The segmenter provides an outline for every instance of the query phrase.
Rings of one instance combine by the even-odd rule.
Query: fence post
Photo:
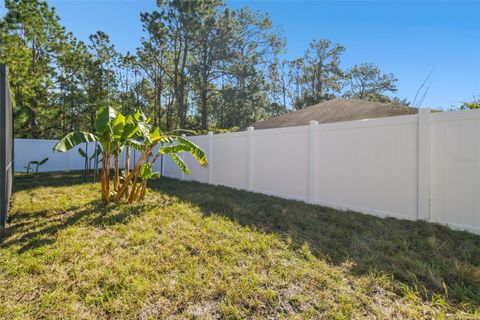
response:
[[[429,220],[430,216],[430,140],[431,142],[430,133],[430,109],[422,109],[424,108],[420,109],[419,108],[418,119],[418,187],[417,218],[423,220]]]
[[[209,184],[213,184],[213,160],[212,162],[213,156],[213,132],[208,132],[208,152],[207,156],[208,160],[208,182]]]
[[[308,203],[316,203],[317,199],[318,187],[317,180],[318,182],[318,144],[317,139],[318,125],[318,121],[312,120],[309,125],[308,156],[308,195],[307,199]]]
[[[253,145],[254,141],[253,139],[254,127],[248,127],[247,130],[247,190],[252,192],[253,188],[253,158],[254,160],[253,153],[254,152]]]
[[[181,174],[181,180],[185,180],[185,174],[182,169]],[[183,161],[184,159],[184,158],[181,152],[179,155],[179,156]],[[181,134],[182,139],[183,138],[186,138],[186,134]]]
[[[10,138],[10,133],[7,129],[7,111],[10,106],[8,104],[7,95],[10,94],[7,90],[7,68],[4,64],[0,64],[0,227],[5,227],[7,222],[8,209],[10,200],[7,182],[7,178],[9,174],[8,170],[6,169],[7,165],[7,143],[8,145],[7,136]]]

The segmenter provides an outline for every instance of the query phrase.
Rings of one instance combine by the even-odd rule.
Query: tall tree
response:
[[[141,68],[138,57],[128,52],[124,55],[120,54],[118,56],[118,66],[116,74],[118,85],[119,103],[123,112],[127,113],[131,113],[135,110],[140,109],[141,105],[141,99],[139,91],[139,87],[142,80]]]
[[[158,39],[149,34],[148,36],[141,39],[142,46],[137,49],[137,53],[139,65],[149,83],[153,88],[150,100],[151,110],[151,114],[153,117],[153,123],[155,126],[159,126],[169,131],[172,127],[171,113],[172,103],[166,103],[165,108],[163,104],[164,96],[166,93],[169,85],[165,70],[168,59],[168,53],[163,39]],[[164,114],[166,115],[164,125],[162,123],[162,118]]]
[[[57,76],[57,57],[62,54],[69,39],[64,28],[60,26],[58,17],[53,8],[49,8],[45,1],[33,0],[5,0],[5,6],[7,12],[1,23],[2,44],[0,48],[0,60],[8,65],[10,82],[16,104],[15,113],[15,119],[16,136],[37,138],[43,135],[45,126],[48,122],[48,113],[52,112],[51,97],[52,91],[55,87],[55,80]]]
[[[355,65],[347,71],[346,76],[348,84],[348,90],[345,94],[346,97],[357,98],[363,100],[378,100],[388,92],[396,92],[397,90],[396,84],[397,78],[392,74],[383,74],[378,67],[370,63],[364,63],[359,65]]]
[[[288,75],[290,87],[290,90],[287,90],[291,103],[292,107],[297,110],[302,108],[306,105],[303,100],[305,90],[303,84],[304,80],[303,72],[303,68],[304,62],[303,58],[298,58],[288,62]]]
[[[232,59],[227,60],[227,74],[224,78],[221,91],[223,103],[218,106],[223,109],[215,111],[220,115],[219,124],[222,128],[234,126],[241,127],[249,125],[256,120],[270,116],[267,111],[269,104],[267,78],[268,67],[282,49],[285,43],[278,30],[273,30],[271,21],[268,15],[252,11],[247,8],[242,8],[236,12],[235,27],[233,31],[235,37],[231,43]]]
[[[187,114],[187,96],[188,68],[191,61],[189,59],[194,43],[194,39],[199,30],[202,1],[182,1],[178,0],[164,1],[158,0],[157,3],[160,10],[149,13],[143,13],[141,16],[144,28],[160,43],[161,38],[168,50],[170,56],[169,63],[160,65],[160,66],[171,83],[174,92],[176,104],[178,105],[178,115],[180,128],[184,128],[186,124]]]
[[[287,100],[291,94],[290,93],[290,87],[292,79],[289,78],[288,69],[288,61],[284,60],[280,62],[278,58],[275,58],[272,64],[268,68],[268,76],[269,86],[271,97],[271,109],[270,113],[274,114],[276,116],[283,113],[287,111]]]
[[[303,91],[303,107],[330,99],[340,92],[343,73],[340,67],[340,57],[346,48],[339,44],[333,44],[329,39],[322,39],[320,40],[313,40],[306,51],[303,58],[303,73],[302,84],[306,87]]]
[[[85,111],[86,97],[83,85],[85,78],[85,70],[90,57],[86,45],[82,42],[77,42],[72,34],[68,34],[69,40],[64,49],[62,54],[58,56],[57,61],[58,68],[57,69],[56,89],[53,93],[53,104],[56,105],[58,112],[51,114],[55,117],[48,122],[52,125],[48,126],[44,135],[54,138],[58,138],[60,134],[65,134],[75,129],[90,129],[84,126],[85,122],[82,116]],[[60,122],[60,128],[58,128],[58,119]]]
[[[216,90],[215,81],[221,77],[226,71],[224,67],[226,61],[231,58],[230,44],[234,36],[232,24],[233,14],[229,9],[225,9],[220,1],[204,2],[200,23],[200,27],[194,41],[193,58],[193,63],[191,67],[192,79],[194,86],[198,92],[200,103],[199,111],[201,118],[201,129],[208,129],[208,101],[211,97],[211,94]]]
[[[86,74],[86,81],[85,86],[88,99],[88,105],[87,109],[89,114],[90,128],[94,128],[95,119],[97,107],[107,105],[117,107],[118,103],[116,96],[117,82],[116,73],[118,66],[118,55],[107,34],[101,31],[98,31],[89,37],[90,41],[88,47],[91,53],[91,57],[88,63]]]

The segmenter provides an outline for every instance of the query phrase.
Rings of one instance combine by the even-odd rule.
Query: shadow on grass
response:
[[[348,261],[353,263],[352,272],[357,275],[364,275],[373,272],[398,279],[396,288],[400,294],[405,289],[418,291],[426,300],[437,294],[453,303],[464,303],[475,307],[480,305],[480,237],[464,232],[454,231],[440,225],[389,218],[385,219],[352,212],[341,212],[336,210],[229,188],[163,178],[151,183],[150,187],[166,195],[170,195],[199,207],[203,214],[224,216],[241,224],[261,231],[276,233],[294,248],[307,244],[317,257],[338,265]],[[12,222],[7,229],[0,230],[0,247],[13,246],[20,253],[55,243],[59,231],[76,224],[92,225],[102,227],[126,222],[148,209],[166,204],[154,201],[149,204],[106,206],[100,201],[92,201],[81,206],[64,209],[23,213],[18,211],[12,217]],[[83,183],[82,173],[66,174],[51,173],[38,175],[34,178],[21,176],[15,181],[17,191],[46,186],[64,186]]]
[[[403,285],[407,285],[409,289],[417,291],[426,299],[431,299],[433,295],[439,295],[454,303],[465,303],[475,307],[480,305],[480,237],[464,232],[450,230],[446,227],[421,221],[416,222],[388,218],[384,219],[354,212],[343,212],[332,209],[229,188],[192,182],[184,182],[167,178],[163,178],[152,183],[151,188],[165,194],[171,195],[199,207],[205,215],[220,215],[236,221],[240,224],[267,232],[274,232],[285,238],[290,238],[292,246],[298,247],[306,243],[315,255],[334,264],[341,264],[347,261],[353,262],[352,271],[359,276],[373,272],[388,276],[394,276],[399,282],[398,291],[402,292]]]
[[[55,243],[58,232],[75,224],[92,225],[98,227],[105,227],[110,225],[127,223],[132,218],[153,207],[160,207],[163,203],[143,203],[132,205],[118,205],[114,204],[106,205],[99,199],[94,201],[86,202],[80,206],[73,206],[66,209],[54,209],[55,205],[49,210],[29,211],[25,212],[17,211],[9,216],[9,222],[6,229],[0,228],[0,247],[19,246],[18,253],[22,253],[42,246]],[[40,173],[36,175],[15,174],[14,191],[27,191],[43,187],[60,187],[69,186],[92,182],[92,177],[88,177],[85,183],[83,171],[63,173]]]
[[[0,248],[14,246],[18,246],[17,253],[21,253],[47,245],[55,243],[57,235],[60,231],[76,224],[81,225],[92,225],[101,228],[116,224],[125,224],[132,218],[140,214],[145,210],[149,208],[145,205],[105,205],[101,200],[96,200],[85,204],[80,207],[71,207],[65,210],[42,210],[28,213],[18,212],[13,215],[11,224],[6,229],[0,229]]]
[[[43,210],[26,214],[21,212],[17,213],[11,217],[12,223],[5,229],[0,230],[0,247],[5,247],[19,245],[18,254],[55,242],[56,234],[60,231],[76,223],[84,217],[98,212],[102,204],[94,203],[90,203],[81,208],[77,207],[69,208],[60,212],[56,211],[47,211]],[[20,235],[17,237],[11,237],[15,235]]]
[[[68,173],[68,178],[67,179],[65,173],[56,172],[46,173],[39,173],[35,175],[27,175],[23,173],[19,173],[15,174],[14,181],[14,192],[19,191],[24,191],[46,186],[51,187],[58,187],[69,186],[77,184],[81,184],[86,182],[89,183],[93,182],[93,176],[88,176],[84,179],[83,171],[75,171]],[[97,176],[97,182],[99,179]]]

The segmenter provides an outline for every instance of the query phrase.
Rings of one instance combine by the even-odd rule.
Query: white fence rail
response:
[[[163,161],[163,175],[175,178],[221,185],[347,210],[353,210],[379,216],[391,216],[404,219],[433,221],[480,234],[480,111],[467,111],[432,113],[421,109],[419,115],[414,115],[319,125],[314,121],[308,126],[260,130],[255,131],[251,128],[245,132],[189,137],[205,150],[209,159],[209,166],[205,168],[198,165],[189,154],[182,155],[191,171],[191,176],[184,176],[168,156]],[[51,157],[41,171],[75,170],[83,169],[84,163],[76,150],[61,154],[51,152],[55,141],[16,139],[15,144],[16,169],[23,169],[23,162]],[[158,162],[156,170],[161,169]]]

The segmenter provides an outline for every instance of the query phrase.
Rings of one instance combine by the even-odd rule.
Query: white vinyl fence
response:
[[[255,131],[251,128],[244,132],[192,137],[189,138],[205,150],[209,159],[209,168],[199,167],[190,155],[182,155],[192,172],[190,176],[183,176],[170,159],[166,158],[163,170],[165,176],[227,186],[347,210],[352,210],[379,216],[388,216],[413,220],[419,219],[446,224],[458,229],[463,229],[480,234],[480,111],[465,111],[432,113],[427,109],[421,109],[418,115],[413,115],[318,125],[314,120],[309,126],[259,130]]]
[[[48,157],[49,159],[46,163],[39,167],[39,172],[66,171],[83,170],[85,166],[85,159],[79,155],[78,149],[81,148],[85,151],[87,151],[89,156],[93,155],[95,148],[95,143],[82,144],[77,146],[65,153],[53,152],[53,147],[59,140],[35,139],[15,139],[14,142],[15,164],[15,172],[26,172],[26,168],[25,168],[30,161],[40,161]],[[139,153],[132,150],[131,155],[132,162],[131,166],[133,167],[133,161],[139,158]],[[124,155],[123,153],[120,159],[122,165],[124,162]],[[94,161],[92,160],[91,164],[93,169]],[[33,166],[32,170],[35,170],[35,166]],[[98,159],[102,159],[100,155]]]
[[[165,156],[162,169],[158,161],[156,170],[162,170],[164,176],[226,186],[347,210],[352,210],[384,217],[388,216],[413,220],[420,219],[445,224],[458,229],[463,229],[480,234],[480,111],[465,111],[432,113],[427,109],[421,109],[418,115],[413,115],[318,125],[314,120],[309,126],[259,130],[251,128],[244,132],[188,137],[204,149],[210,162],[208,168],[200,167],[189,154],[181,155],[191,170],[191,176],[184,176],[170,158]],[[23,169],[23,163],[49,156],[50,160],[41,171],[75,170],[83,169],[84,162],[75,150],[62,154],[51,152],[55,141],[30,140],[16,139],[15,144],[16,169]]]

